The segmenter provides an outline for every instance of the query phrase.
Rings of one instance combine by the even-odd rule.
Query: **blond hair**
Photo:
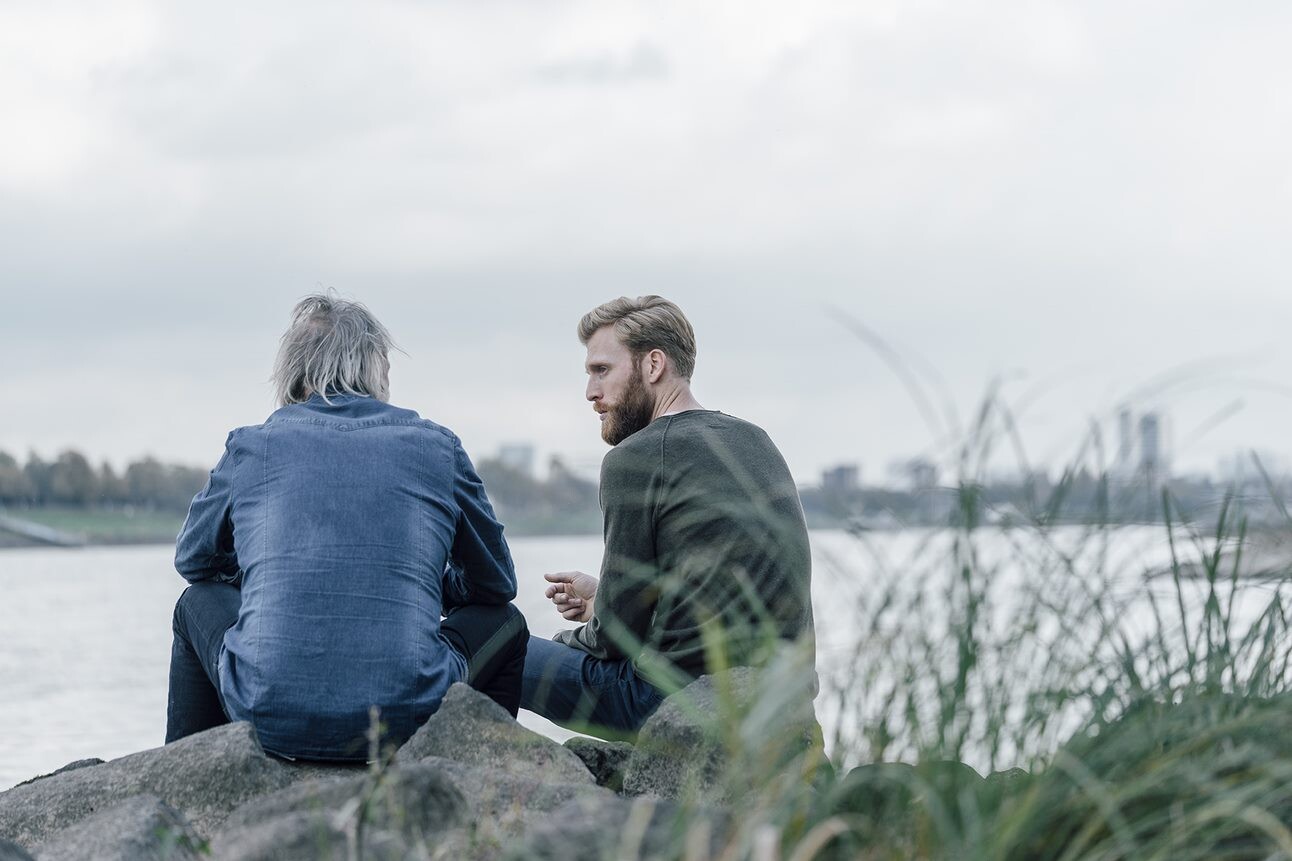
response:
[[[692,326],[677,305],[659,296],[647,295],[633,299],[622,297],[606,302],[584,315],[578,325],[578,338],[585,345],[597,331],[607,326],[613,326],[616,336],[636,357],[654,349],[660,349],[672,362],[675,372],[682,378],[690,380],[694,369],[696,354],[696,341]]]

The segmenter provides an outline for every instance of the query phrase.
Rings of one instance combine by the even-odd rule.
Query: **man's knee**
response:
[[[230,626],[235,622],[240,601],[240,594],[236,587],[229,584],[209,581],[201,581],[187,586],[177,600],[172,619],[173,633],[187,632],[193,619],[225,619]]]
[[[527,621],[522,612],[513,604],[507,604],[506,609],[506,616],[503,627],[507,632],[521,643],[522,649],[528,643],[529,635]]]
[[[175,606],[172,619],[172,632],[178,634],[185,630],[184,619],[188,611],[188,607],[192,600],[190,594],[194,587],[190,584],[181,594],[177,600]]]

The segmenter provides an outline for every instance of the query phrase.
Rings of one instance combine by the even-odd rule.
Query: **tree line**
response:
[[[556,457],[551,460],[547,477],[541,480],[494,458],[483,458],[475,465],[498,516],[513,534],[566,534],[593,533],[600,530],[600,513],[597,483],[578,476]]]
[[[68,449],[49,461],[32,452],[23,463],[10,454],[0,450],[0,506],[15,507],[63,506],[81,508],[130,506],[184,512],[194,495],[204,486],[208,473],[202,468],[163,463],[150,456],[131,462],[120,472],[107,462],[95,465],[80,452]],[[491,499],[501,514],[542,523],[586,519],[593,528],[600,525],[596,483],[579,477],[555,459],[545,480],[540,480],[487,457],[477,465]]]
[[[208,473],[204,469],[161,462],[150,456],[130,463],[120,473],[105,461],[96,467],[80,452],[68,449],[49,462],[32,452],[24,464],[8,453],[0,451],[0,505],[15,507],[37,507],[54,505],[87,508],[132,506],[154,509],[184,511],[195,494],[204,486]]]

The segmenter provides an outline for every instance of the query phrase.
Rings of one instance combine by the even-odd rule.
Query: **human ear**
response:
[[[652,349],[647,354],[646,379],[651,383],[657,383],[662,378],[667,367],[667,358],[661,349]]]

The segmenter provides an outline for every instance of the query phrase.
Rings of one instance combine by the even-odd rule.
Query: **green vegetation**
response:
[[[151,457],[130,463],[120,474],[107,462],[95,468],[81,453],[68,449],[49,462],[32,453],[24,463],[0,450],[0,514],[52,528],[94,544],[172,542],[178,533],[190,500],[204,485],[208,473],[203,469],[159,462]],[[600,534],[601,524],[596,483],[581,478],[554,460],[547,479],[540,481],[501,462],[485,458],[478,466],[498,515],[512,536]],[[28,542],[0,529],[0,547]]]
[[[184,515],[183,511],[138,509],[131,507],[109,508],[84,508],[64,506],[47,506],[16,511],[0,511],[19,517],[23,520],[83,538],[91,544],[158,543],[173,542],[183,523]]]
[[[1198,539],[1175,549],[1175,564],[1155,580],[1099,569],[1108,530],[1093,528],[1079,548],[1053,547],[1052,566],[1018,580],[980,555],[975,493],[967,491],[961,500],[963,520],[944,554],[894,588],[855,597],[861,636],[852,654],[825,677],[818,709],[834,710],[840,730],[829,742],[833,767],[821,757],[821,745],[803,746],[802,733],[784,732],[803,693],[803,662],[786,659],[768,668],[761,695],[752,703],[728,702],[711,715],[711,735],[723,739],[729,765],[721,780],[739,800],[719,852],[699,852],[696,831],[714,827],[698,795],[676,823],[674,847],[659,857],[747,859],[1056,859],[1292,859],[1292,737],[1285,730],[1292,701],[1289,692],[1288,616],[1278,589],[1241,583],[1222,562],[1245,541],[1241,515],[1227,507],[1219,522],[1220,542]],[[1198,559],[1206,573],[1201,582],[1180,576],[1180,564]],[[622,846],[608,844],[604,858],[622,857]]]
[[[1066,489],[1062,482],[1036,501],[1033,518],[1006,532],[989,526],[975,448],[967,448],[948,531],[934,531],[894,574],[855,569],[855,593],[829,596],[835,604],[851,603],[858,637],[843,656],[823,648],[819,712],[832,714],[833,737],[804,749],[801,733],[785,732],[802,695],[802,662],[773,662],[753,703],[733,700],[711,714],[710,735],[724,740],[728,766],[720,781],[740,797],[716,852],[698,835],[715,827],[699,794],[675,822],[673,845],[657,857],[742,859],[984,859],[1076,861],[1080,859],[1292,859],[1292,736],[1285,730],[1292,707],[1292,650],[1284,575],[1248,583],[1239,573],[1250,540],[1245,503],[1226,497],[1207,523],[1182,522],[1169,491],[1159,497],[1164,559],[1119,556],[1118,527],[1107,517],[1093,519],[1072,543],[1073,529],[1053,530],[1051,524],[1065,521]],[[641,857],[610,841],[602,858]],[[1277,498],[1261,506],[1285,510]]]
[[[0,452],[0,515],[58,531],[71,541],[95,544],[162,543],[172,542],[180,529],[189,502],[205,482],[207,472],[195,468],[163,464],[150,457],[132,463],[119,475],[109,463],[94,468],[81,453],[69,449],[50,462],[32,453],[23,465],[6,452]],[[0,529],[0,546],[27,546],[29,538]]]
[[[496,459],[482,459],[476,466],[498,516],[510,535],[567,535],[600,534],[601,520],[597,483],[581,478],[571,471],[558,459],[553,459],[547,479],[539,480]]]
[[[11,455],[0,451],[0,507],[20,509],[60,506],[79,508],[105,508],[122,507],[171,510],[182,513],[206,480],[207,470],[186,466],[162,463],[151,457],[132,462],[120,474],[106,462],[95,468],[79,451],[66,450],[52,461],[45,461],[33,452],[22,465]]]

